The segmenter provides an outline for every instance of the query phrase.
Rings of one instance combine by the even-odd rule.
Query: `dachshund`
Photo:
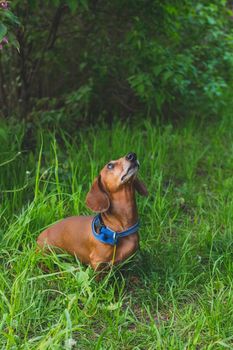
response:
[[[48,250],[49,247],[54,248],[59,248],[77,257],[79,261],[87,265],[91,265],[94,270],[102,270],[106,264],[117,264],[123,261],[135,253],[139,246],[138,219],[135,191],[144,196],[148,196],[148,192],[144,183],[138,179],[137,175],[139,167],[139,162],[135,153],[131,152],[125,156],[117,160],[111,161],[104,166],[99,175],[94,181],[91,188],[86,197],[86,205],[93,211],[99,213],[95,216],[74,216],[66,218],[54,224],[46,229],[38,236],[37,241],[40,250]]]

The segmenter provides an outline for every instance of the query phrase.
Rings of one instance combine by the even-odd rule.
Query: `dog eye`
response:
[[[112,163],[108,163],[107,166],[107,168],[111,170],[112,169],[114,168],[114,164]]]

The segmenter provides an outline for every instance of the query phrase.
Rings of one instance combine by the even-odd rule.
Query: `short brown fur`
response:
[[[139,164],[137,160],[131,161],[126,156],[110,163],[114,165],[113,169],[109,169],[109,163],[101,170],[100,174],[95,180],[86,198],[86,203],[88,207],[94,211],[99,212],[105,225],[118,232],[125,230],[136,223],[138,219],[138,215],[135,196],[135,189],[141,195],[145,196],[149,195],[143,182],[138,179],[136,174],[138,169]],[[77,257],[82,263],[90,265],[96,270],[111,262],[113,257],[113,246],[100,242],[93,236],[91,226],[94,216],[73,216],[62,220],[54,224],[41,233],[37,239],[37,243],[40,248],[44,249],[48,246],[53,247],[57,247]],[[115,264],[123,261],[133,254],[137,249],[139,245],[139,236],[137,232],[129,236],[120,238],[116,249]]]

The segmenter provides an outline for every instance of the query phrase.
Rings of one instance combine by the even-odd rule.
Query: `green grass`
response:
[[[133,125],[115,124],[111,130],[104,125],[96,129],[78,130],[73,137],[61,131],[55,135],[39,131],[36,140],[35,152],[29,151],[22,144],[24,131],[18,125],[10,128],[0,125],[0,188],[1,192],[0,215],[0,349],[99,349],[134,349],[138,350],[159,349],[233,349],[233,123],[227,120],[216,122],[189,121],[178,128],[171,125],[156,126],[148,121]],[[129,151],[136,151],[141,164],[140,174],[149,188],[150,195],[146,199],[137,197],[141,221],[141,250],[126,266],[111,272],[102,282],[96,282],[94,273],[91,269],[81,265],[74,258],[64,254],[43,256],[35,252],[35,241],[38,234],[49,224],[66,216],[89,213],[83,201],[93,179],[107,161],[123,155]],[[51,267],[51,273],[47,274],[40,270],[39,263],[44,261]]]

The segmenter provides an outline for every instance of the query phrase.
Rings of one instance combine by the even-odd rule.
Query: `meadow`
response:
[[[53,350],[58,349],[124,350],[233,349],[233,175],[233,121],[227,117],[220,120],[191,120],[180,123],[178,127],[169,123],[162,126],[148,120],[129,123],[116,122],[109,126],[104,124],[74,131],[72,136],[61,130],[50,132],[37,128],[32,149],[25,143],[24,126],[0,124],[0,332],[0,348],[8,350],[19,349]],[[124,155],[130,151],[136,152],[140,161],[140,176],[147,185],[150,194],[148,198],[137,197],[141,223],[140,234],[140,251],[125,264],[112,270],[103,280],[97,282],[93,271],[66,254],[43,256],[36,252],[36,237],[48,225],[66,216],[91,213],[85,206],[85,196],[94,178],[106,162]],[[42,261],[50,267],[50,272],[46,273],[39,268]]]

